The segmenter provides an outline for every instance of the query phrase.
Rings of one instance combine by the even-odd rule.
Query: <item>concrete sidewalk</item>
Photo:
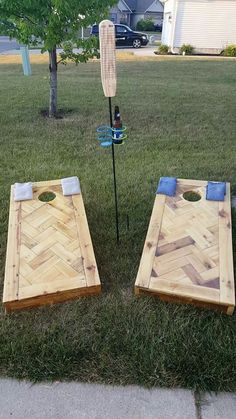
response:
[[[118,387],[70,382],[72,383],[34,384],[24,381],[19,382],[15,380],[4,379],[0,381],[0,419],[65,419],[174,419],[236,419],[236,399],[235,395],[221,393],[217,396],[208,394],[202,395],[198,404],[192,391],[178,389],[153,389],[149,390],[134,386]]]

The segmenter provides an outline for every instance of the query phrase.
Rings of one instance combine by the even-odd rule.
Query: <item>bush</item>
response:
[[[164,55],[168,54],[169,50],[169,49],[168,45],[162,44],[159,46],[158,53],[158,54],[163,55]]]
[[[148,19],[143,19],[139,21],[138,20],[137,26],[137,30],[146,31],[154,31],[155,29],[154,22],[150,18]]]
[[[188,44],[183,44],[180,49],[180,54],[186,53],[184,54],[188,55],[192,55],[194,52],[194,47],[192,45]]]
[[[229,56],[234,57],[236,56],[236,44],[231,44],[233,45],[228,45],[222,52],[221,54],[225,56]]]

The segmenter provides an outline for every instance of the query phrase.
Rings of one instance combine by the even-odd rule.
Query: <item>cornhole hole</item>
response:
[[[220,310],[230,315],[234,312],[235,303],[231,217],[230,190],[230,184],[227,184],[225,202],[209,201],[205,199],[207,182],[192,180],[178,179],[176,194],[172,197],[157,194],[144,247],[139,269],[135,285],[135,294],[145,294],[157,296],[161,299],[172,302],[192,303],[201,306]],[[189,201],[190,197],[197,201]]]
[[[15,310],[66,301],[80,297],[100,293],[101,287],[83,201],[82,195],[63,196],[60,179],[55,181],[39,182],[33,184],[33,200],[15,202],[13,196],[13,185],[11,189],[8,238],[6,260],[3,302],[7,312]],[[44,202],[49,198],[53,200]]]

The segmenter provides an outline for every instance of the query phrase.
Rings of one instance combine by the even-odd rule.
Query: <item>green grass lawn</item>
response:
[[[121,228],[121,244],[117,247],[115,237],[111,151],[101,149],[98,145],[95,132],[98,125],[108,122],[107,103],[101,88],[99,67],[97,63],[59,67],[59,108],[73,109],[63,120],[45,120],[39,112],[48,106],[48,77],[46,65],[33,65],[33,77],[23,77],[20,65],[0,65],[0,180],[1,286],[3,282],[7,231],[10,185],[15,182],[47,180],[78,174],[80,180],[102,284],[102,296],[81,299],[73,302],[6,315],[1,306],[0,319],[0,375],[34,380],[57,379],[77,379],[82,381],[153,386],[181,386],[195,389],[236,390],[236,315],[230,317],[211,311],[165,303],[152,298],[134,296],[133,288],[153,204],[157,182],[161,175],[195,179],[227,180],[236,186],[236,63],[232,61],[177,61],[118,62],[118,94],[114,104],[119,104],[124,122],[128,127],[129,138],[125,146],[116,147],[118,188]],[[127,214],[130,220],[130,229],[127,231]],[[236,236],[236,218],[234,224],[234,241]]]

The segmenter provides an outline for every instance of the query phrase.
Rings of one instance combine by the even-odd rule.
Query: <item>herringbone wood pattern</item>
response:
[[[229,314],[233,313],[235,305],[235,293],[233,265],[231,209],[230,200],[230,183],[226,187],[226,194],[224,202],[207,201],[205,197],[207,182],[183,179],[177,179],[177,192],[173,198],[163,195],[156,195],[155,201],[135,285],[135,294],[142,294],[155,295],[166,301],[189,302],[200,306],[216,308]],[[188,191],[195,192],[201,194],[201,200],[194,202],[190,202],[183,198],[183,194]]]
[[[21,230],[20,253],[19,278],[19,299],[31,297],[40,293],[40,288],[45,291],[69,289],[86,286],[86,280],[81,253],[72,197],[64,197],[60,186],[53,186],[49,189],[56,194],[56,198],[52,201],[48,202],[42,202],[36,198],[42,193],[48,191],[47,187],[38,188],[32,201],[23,201],[21,204]]]
[[[83,202],[82,195],[63,196],[60,179],[55,181],[33,183],[34,200],[18,202],[14,202],[14,185],[11,189],[11,194],[7,250],[4,287],[3,301],[7,311],[53,303],[73,299],[82,296],[100,293],[101,286]],[[55,199],[49,202],[43,202],[38,199],[43,192],[51,192],[55,193]]]
[[[179,186],[175,197],[166,197],[158,243],[152,272],[152,276],[156,281],[152,281],[157,287],[159,281],[170,279],[173,283],[175,282],[202,287],[208,287],[220,290],[219,271],[219,241],[218,214],[219,202],[211,202],[211,206],[204,200],[193,202],[189,202],[183,198],[183,193],[189,190],[196,192],[204,197],[204,188],[195,187],[190,185],[186,186]]]

